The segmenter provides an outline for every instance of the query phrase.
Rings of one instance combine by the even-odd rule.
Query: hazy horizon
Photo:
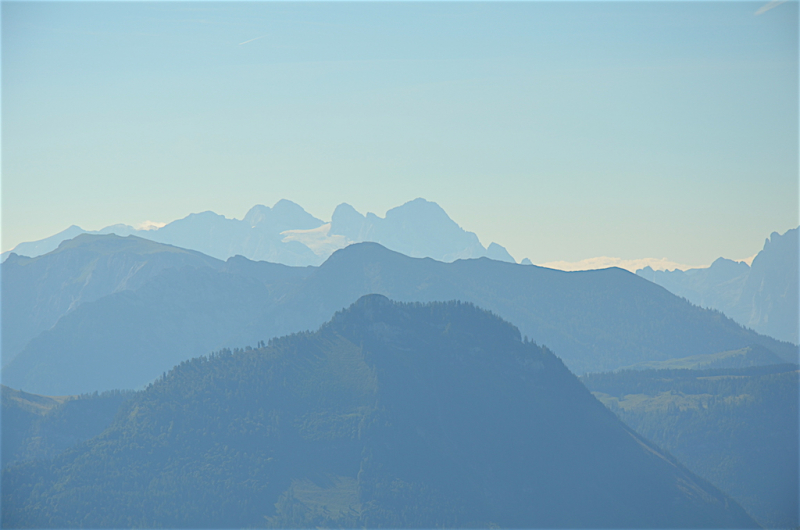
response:
[[[568,271],[592,270],[613,267],[618,267],[634,272],[649,266],[654,270],[684,270],[709,267],[712,263],[679,263],[671,260],[666,257],[642,257],[629,259],[607,256],[596,256],[574,261],[558,260],[534,263],[535,265]],[[322,227],[308,230],[296,229],[291,229],[284,232],[286,236],[284,241],[295,240],[307,244],[312,243],[304,238],[297,238],[298,234],[309,233],[319,233],[322,228],[326,234],[330,223],[330,219],[320,219],[325,223]],[[148,220],[133,226],[125,225],[140,231],[147,231],[156,230],[169,223]],[[757,254],[743,258],[734,258],[727,256],[719,256],[724,258],[745,263],[750,265]],[[91,233],[110,228],[121,223],[115,223],[92,230],[86,230]],[[527,259],[527,257],[514,256],[518,264]],[[245,214],[234,218],[225,218],[240,220],[245,219]],[[489,247],[489,241],[481,241],[484,247]],[[3,251],[5,253],[15,251],[14,247]],[[334,243],[332,251],[341,246]],[[325,246],[330,246],[333,242],[328,242]],[[23,249],[20,255],[26,255]],[[117,235],[125,236],[124,232]],[[385,212],[380,218],[385,218]],[[139,237],[146,234],[139,233]],[[314,249],[313,243],[310,248]],[[360,212],[364,214],[369,212]]]
[[[34,3],[2,4],[3,94],[2,249],[48,237],[74,224],[91,231],[113,224],[163,223],[207,210],[238,219],[252,206],[290,199],[324,221],[342,201],[378,215],[419,196],[438,203],[462,228],[504,246],[518,260],[575,262],[605,256],[626,260],[654,258],[692,266],[708,265],[719,256],[741,260],[758,253],[769,234],[795,228],[798,224],[797,2],[787,2],[765,11],[763,2],[661,3]]]

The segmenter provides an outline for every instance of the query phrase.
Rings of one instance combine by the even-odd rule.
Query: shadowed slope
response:
[[[12,254],[2,265],[2,344],[3,364],[9,362],[36,335],[54,325],[60,317],[84,303],[97,300],[111,293],[137,288],[165,269],[179,267],[220,268],[222,262],[198,252],[157,243],[134,236],[98,235],[83,234],[62,243],[56,250],[36,258],[27,258]]]

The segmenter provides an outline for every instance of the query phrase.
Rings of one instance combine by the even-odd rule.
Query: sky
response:
[[[603,256],[625,259],[657,258],[690,265],[708,265],[719,256],[740,260],[756,254],[771,233],[798,227],[798,5],[795,0],[764,11],[765,2],[436,2],[380,3],[2,2],[2,250],[55,234],[73,224],[92,231],[116,223],[168,222],[206,209],[240,220],[250,207],[289,198],[325,222],[341,202],[379,215],[418,196],[439,203],[462,228],[476,233],[484,245],[497,241],[518,260],[527,257],[535,263],[582,260]]]

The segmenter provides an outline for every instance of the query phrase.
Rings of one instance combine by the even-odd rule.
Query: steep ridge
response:
[[[111,293],[140,287],[148,280],[167,268],[185,267],[220,268],[221,262],[198,252],[160,244],[136,237],[121,237],[114,235],[94,235],[82,234],[71,240],[65,241],[54,251],[36,258],[23,257],[12,254],[0,267],[2,274],[2,348],[3,364],[9,362],[32,339],[41,332],[52,327],[60,317],[84,303],[97,300]]]
[[[399,304],[374,294],[363,298],[316,331],[276,339],[263,349],[221,353],[187,361],[124,404],[114,423],[103,434],[49,462],[34,462],[8,468],[2,475],[3,526],[182,527],[363,527],[534,527],[655,528],[755,527],[754,521],[734,502],[623,425],[547,349],[521,339],[519,330],[492,314],[463,303]]]
[[[764,248],[753,260],[750,272],[744,285],[736,309],[736,317],[749,327],[761,333],[787,340],[797,344],[800,322],[800,258],[799,231],[796,227],[782,235],[774,233],[765,242]]]
[[[339,250],[320,268],[295,268],[234,258],[222,269],[166,269],[137,290],[120,292],[77,308],[35,339],[3,371],[3,384],[30,392],[49,395],[74,394],[119,388],[138,388],[182,360],[223,347],[252,345],[282,334],[314,329],[365,294],[378,293],[406,302],[460,300],[478,304],[519,325],[523,333],[555,350],[576,373],[610,370],[638,363],[728,351],[759,345],[788,361],[796,361],[797,348],[742,328],[719,313],[695,307],[658,286],[621,269],[569,272],[499,262],[484,258],[447,263],[407,257],[372,243],[361,243]]]
[[[720,258],[707,268],[669,271],[654,271],[649,267],[638,270],[637,274],[700,306],[719,310],[737,322],[760,333],[797,344],[800,325],[800,309],[798,276],[800,272],[798,237],[798,229],[792,229],[783,234],[773,233],[753,260],[752,265]]]

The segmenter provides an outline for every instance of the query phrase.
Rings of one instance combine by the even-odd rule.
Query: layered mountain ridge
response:
[[[36,258],[13,258],[2,264],[2,276],[18,278],[12,290],[4,282],[3,308],[22,321],[46,313],[59,316],[51,328],[10,334],[25,345],[16,356],[4,358],[3,384],[30,392],[52,395],[77,394],[104,390],[139,388],[181,361],[224,347],[254,345],[275,336],[316,328],[338,310],[349,305],[365,294],[376,293],[407,302],[460,300],[480,305],[515,323],[527,335],[553,348],[574,372],[610,370],[638,363],[728,351],[759,345],[790,363],[797,360],[797,348],[744,329],[719,313],[698,308],[643,279],[620,269],[577,272],[566,272],[481,258],[446,263],[405,256],[374,243],[358,243],[337,251],[321,267],[294,267],[236,257],[224,263],[207,257],[203,260],[172,247],[130,237],[82,235],[57,252]],[[126,257],[127,268],[118,274],[138,280],[125,283],[100,281],[98,247],[109,255],[126,248],[148,249],[137,257]],[[103,295],[67,309],[58,303],[61,284],[80,286]],[[47,292],[47,273],[57,263],[65,267],[62,279]],[[163,260],[174,256],[174,266],[158,268],[147,265],[154,255]],[[25,304],[28,299],[41,300],[41,304]]]
[[[251,208],[242,220],[230,219],[210,211],[192,214],[158,228],[139,229],[119,223],[95,232],[87,232],[74,225],[60,233],[39,241],[19,244],[11,251],[3,254],[4,260],[12,253],[29,257],[35,257],[55,250],[61,242],[73,238],[81,233],[130,235],[201,252],[222,261],[239,254],[255,261],[267,261],[294,266],[319,265],[334,251],[353,243],[371,241],[413,257],[429,257],[442,261],[485,256],[515,263],[514,258],[501,246],[494,242],[485,249],[474,233],[465,231],[436,203],[419,198],[387,211],[385,219],[369,212],[364,216],[345,202],[337,207],[329,224],[316,218],[292,201],[281,199],[272,207],[257,205]]]

